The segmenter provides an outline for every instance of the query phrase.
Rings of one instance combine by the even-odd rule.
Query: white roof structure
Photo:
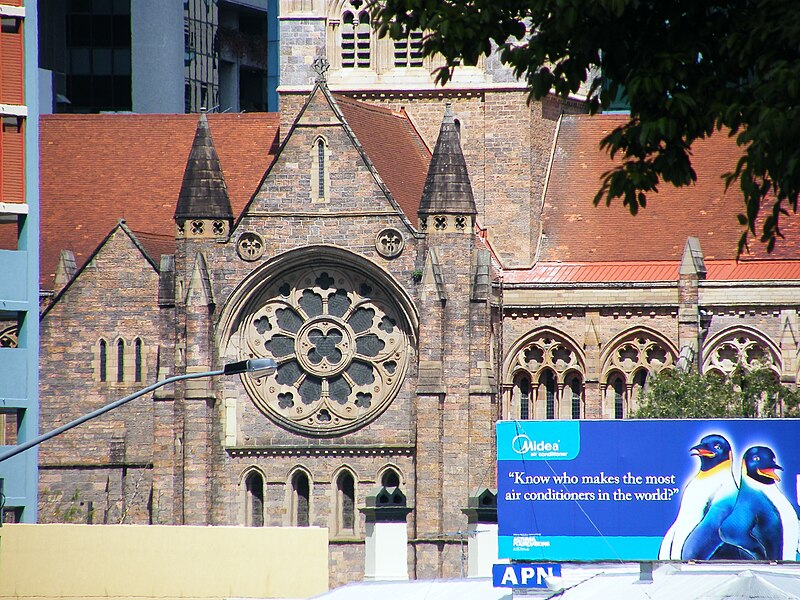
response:
[[[480,578],[472,579],[395,581],[381,581],[352,583],[315,597],[320,600],[375,600],[380,599],[403,600],[512,600],[512,593],[510,589],[493,587],[492,579]]]
[[[562,578],[552,582],[549,590],[513,590],[493,587],[491,579],[476,578],[471,579],[361,582],[340,587],[315,598],[319,600],[372,600],[386,598],[394,600],[507,600],[517,599],[543,600],[552,598],[562,600],[595,600],[599,598],[613,598],[617,600],[764,600],[800,600],[800,564],[739,563],[735,564],[663,564],[653,569],[651,579],[642,575],[638,564],[628,563],[606,564],[575,564],[563,563]]]
[[[543,598],[558,598],[562,600],[585,600],[601,598],[614,598],[618,600],[673,600],[677,598],[684,600],[800,600],[800,564],[735,564],[721,565],[704,563],[700,564],[663,564],[652,571],[652,580],[641,576],[639,569],[634,565],[627,568],[597,569],[574,569],[569,565],[562,565],[563,576],[559,590],[551,590],[538,597]]]

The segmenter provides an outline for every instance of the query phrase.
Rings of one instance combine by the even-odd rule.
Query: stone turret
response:
[[[471,232],[477,212],[471,185],[460,143],[460,135],[454,119],[451,103],[447,103],[437,142],[431,160],[418,212],[420,229],[427,232]]]
[[[425,233],[419,263],[424,265],[420,288],[420,346],[416,406],[417,465],[415,505],[415,535],[418,540],[416,559],[416,577],[455,577],[462,573],[463,532],[469,531],[468,516],[461,511],[471,492],[483,485],[494,483],[485,475],[492,470],[492,394],[488,352],[491,328],[489,256],[480,246],[474,230],[476,206],[452,108],[448,103],[432,157],[418,212],[420,227]]]
[[[223,239],[227,237],[233,220],[233,215],[226,185],[216,150],[214,146],[206,115],[202,113],[199,120],[192,146],[185,170],[174,217],[176,222],[178,238],[212,238]]]

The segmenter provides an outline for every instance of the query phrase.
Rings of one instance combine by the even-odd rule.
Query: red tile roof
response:
[[[508,269],[503,272],[503,283],[509,285],[582,283],[653,282],[676,282],[679,277],[680,261],[637,261],[603,262],[599,261],[566,263],[556,262],[541,262],[529,269]],[[800,260],[761,260],[739,261],[732,260],[710,261],[705,261],[707,272],[706,280],[713,281],[769,281],[773,280],[794,281],[800,280]]]
[[[431,153],[414,127],[404,111],[399,112],[354,100],[335,93],[335,99],[348,123],[386,185],[404,213],[415,224],[417,220],[417,213],[431,157]]]
[[[160,254],[174,252],[174,213],[184,171],[198,121],[198,115],[115,115],[42,115],[40,120],[41,267],[40,280],[43,289],[51,289],[59,254],[62,249],[73,250],[79,269],[121,217],[158,264]],[[248,201],[274,157],[279,141],[279,115],[275,113],[247,113],[243,114],[209,114],[208,121],[225,177],[233,210],[236,215]]]
[[[658,193],[649,195],[646,208],[632,217],[618,198],[609,206],[593,207],[592,200],[599,188],[601,175],[615,164],[598,146],[602,138],[628,119],[622,115],[565,115],[561,124],[543,212],[544,237],[540,251],[541,260],[574,262],[680,260],[688,236],[698,236],[706,260],[735,259],[738,241],[742,231],[735,216],[744,209],[736,184],[726,192],[721,176],[734,167],[742,153],[733,140],[722,131],[693,145],[692,164],[697,174],[695,185],[680,188],[664,183],[660,184]],[[744,259],[757,257],[777,259],[800,257],[800,218],[793,214],[782,220],[787,239],[779,241],[772,255],[767,255],[762,244],[754,240],[750,245],[753,255]]]

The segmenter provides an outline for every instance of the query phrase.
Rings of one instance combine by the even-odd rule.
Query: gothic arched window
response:
[[[119,339],[117,343],[117,376],[116,380],[120,383],[124,381],[124,364],[125,344],[123,339]]]
[[[531,391],[530,380],[526,377],[520,377],[517,381],[516,386],[519,403],[519,420],[526,420],[531,418],[530,411],[530,389]]]
[[[336,485],[337,489],[338,526],[340,531],[353,534],[355,527],[355,482],[353,474],[346,470],[341,472],[337,479]]]
[[[569,378],[577,376],[582,382],[583,364],[583,356],[574,343],[562,334],[546,329],[532,333],[520,342],[517,351],[512,354],[510,365],[514,379],[511,407],[512,414],[509,418],[516,418],[516,406],[519,406],[519,419],[533,418],[548,419],[569,418],[572,413],[573,395],[569,383]]]
[[[297,471],[293,476],[291,481],[292,491],[292,506],[293,526],[304,527],[309,526],[310,506],[310,482],[307,474],[302,471]]]
[[[626,385],[624,380],[620,375],[616,375],[611,380],[610,385],[613,391],[614,403],[614,419],[623,419],[625,416]]]
[[[605,381],[604,416],[618,418],[628,417],[636,408],[637,402],[650,374],[654,374],[673,367],[677,358],[677,352],[671,343],[659,332],[645,328],[636,328],[623,333],[605,347],[601,356],[603,373],[601,381]]]
[[[545,418],[551,420],[556,418],[556,398],[557,390],[555,377],[551,369],[545,369],[539,379],[540,389],[540,393],[543,397],[545,408]]]
[[[143,365],[142,342],[141,338],[137,338],[134,343],[135,356],[134,357],[135,361],[134,368],[135,369],[134,376],[134,380],[137,382],[141,382],[143,379]]]
[[[408,38],[394,41],[394,65],[396,68],[413,67],[423,67],[423,62],[422,48],[423,44],[423,35],[422,31],[412,31]]]
[[[323,137],[319,135],[315,140],[312,146],[311,153],[312,166],[311,175],[311,195],[312,201],[318,202],[327,201],[329,194],[329,156],[327,140]]]
[[[342,15],[341,24],[341,64],[343,68],[369,68],[371,59],[371,33],[369,13],[365,10],[357,10],[362,4],[361,0],[350,0],[349,4],[354,10],[345,10]]]
[[[400,486],[400,478],[398,472],[394,469],[390,467],[385,470],[382,474],[381,479],[381,485],[387,488]]]
[[[251,471],[247,476],[245,480],[246,495],[245,512],[246,526],[259,527],[264,526],[264,480],[260,473],[256,471]]]
[[[572,419],[581,419],[581,407],[583,395],[583,384],[580,376],[574,375],[568,380],[568,384],[571,397],[571,415]]]
[[[731,375],[737,367],[741,367],[749,371],[760,367],[769,368],[778,375],[782,369],[782,363],[779,349],[771,340],[759,332],[743,328],[735,328],[719,333],[707,342],[703,354],[705,358],[703,365],[703,372],[715,370],[727,376]]]
[[[107,381],[108,354],[107,342],[102,338],[99,343],[99,379],[102,383]]]
[[[631,392],[631,401],[634,406],[638,405],[640,398],[644,395],[648,378],[648,371],[644,367],[635,372],[633,379],[633,386]]]

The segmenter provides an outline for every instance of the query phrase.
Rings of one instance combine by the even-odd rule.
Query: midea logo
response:
[[[533,441],[524,433],[515,436],[511,442],[512,450],[518,454],[528,454],[533,452],[554,451],[559,451],[559,445],[558,441],[552,443],[540,441]]]

